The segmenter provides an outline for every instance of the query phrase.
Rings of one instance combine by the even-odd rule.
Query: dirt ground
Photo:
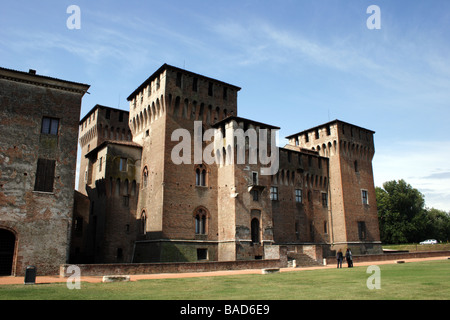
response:
[[[159,279],[191,277],[214,276],[222,276],[242,274],[262,274],[262,269],[252,269],[250,270],[235,270],[210,272],[188,273],[152,274],[134,275],[130,275],[130,281],[136,281],[146,279]],[[35,284],[45,284],[66,282],[68,278],[56,276],[37,276],[36,279]],[[279,272],[300,272],[306,270],[322,269],[331,268],[336,268],[336,264],[331,264],[326,266],[289,268],[281,268]],[[0,285],[24,284],[24,277],[5,276],[0,278]],[[388,261],[378,261],[355,263],[354,267],[361,266],[377,265],[388,264],[395,264],[399,260],[390,260]],[[103,276],[87,276],[85,277],[81,276],[81,282],[100,283],[103,281]],[[450,259],[449,257],[429,257],[431,258],[415,259],[407,259],[401,260],[406,263],[411,262],[434,260],[445,260]],[[348,267],[347,266],[344,260],[343,267],[344,268]]]

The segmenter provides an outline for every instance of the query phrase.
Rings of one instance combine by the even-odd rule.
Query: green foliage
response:
[[[448,241],[450,234],[450,214],[433,208],[429,209],[425,208],[425,199],[422,193],[403,180],[396,181],[394,180],[383,183],[383,188],[377,187],[376,192],[377,203],[381,240],[384,243],[408,243],[419,242],[428,239],[435,239],[439,241]]]

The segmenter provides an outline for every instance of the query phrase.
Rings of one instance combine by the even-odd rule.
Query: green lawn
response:
[[[382,300],[423,299],[450,299],[450,260],[433,261],[380,265],[380,271],[381,289],[368,290],[366,283],[371,274],[367,273],[367,267],[363,266],[353,268],[309,270],[286,272],[264,275],[246,275],[148,280],[144,280],[133,282],[91,284],[82,282],[80,290],[69,290],[65,284],[13,285],[6,285],[0,286],[0,300],[36,299],[41,300],[110,300],[114,299],[125,300],[236,300],[317,300],[321,299],[342,300],[362,299],[367,300],[378,299]]]

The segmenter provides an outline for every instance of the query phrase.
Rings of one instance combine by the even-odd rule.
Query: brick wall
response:
[[[81,270],[81,276],[124,275],[148,274],[169,273],[202,272],[233,270],[259,269],[268,268],[278,268],[282,267],[282,261],[277,259],[270,260],[233,261],[215,262],[178,263],[155,263],[133,264],[106,264],[84,265],[78,265]],[[67,277],[71,275],[67,273],[67,268],[71,265],[60,265],[60,276]]]

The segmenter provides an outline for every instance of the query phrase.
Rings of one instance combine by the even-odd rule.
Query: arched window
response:
[[[206,209],[199,208],[195,213],[194,215],[195,219],[195,234],[199,235],[203,235],[207,234],[207,214],[205,210]]]
[[[141,215],[141,234],[146,235],[147,229],[147,216],[145,210],[144,210]]]
[[[203,165],[200,165],[196,166],[195,173],[196,177],[195,184],[197,186],[207,186],[207,174],[208,172],[206,166],[202,164]]]
[[[146,167],[144,167],[143,174],[143,179],[142,188],[146,188],[147,187],[148,179],[148,168]]]
[[[253,218],[251,222],[251,237],[252,243],[260,243],[260,230],[259,221],[257,218]]]

